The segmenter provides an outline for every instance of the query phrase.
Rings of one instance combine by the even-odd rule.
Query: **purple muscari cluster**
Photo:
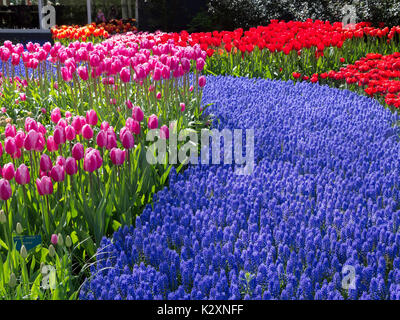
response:
[[[170,186],[157,194],[153,208],[149,205],[137,219],[135,227],[125,227],[116,232],[112,239],[103,239],[97,258],[97,264],[91,267],[91,277],[86,280],[80,293],[80,299],[400,299],[400,153],[399,130],[394,124],[400,119],[373,100],[353,93],[310,84],[225,77],[209,77],[204,93],[203,103],[216,102],[209,110],[219,119],[221,128],[255,128],[255,166],[253,174],[249,176],[236,175],[233,166],[225,165],[193,166],[180,175],[171,173]]]

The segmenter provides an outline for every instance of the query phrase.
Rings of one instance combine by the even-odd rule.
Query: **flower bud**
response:
[[[49,255],[50,257],[54,257],[56,253],[54,246],[51,244],[49,247]]]
[[[68,234],[65,240],[65,244],[68,248],[72,246],[72,241],[69,235]]]
[[[21,234],[23,231],[22,225],[18,222],[16,226],[16,230],[17,234]]]
[[[61,233],[60,233],[57,235],[58,239],[58,245],[61,246],[64,244],[64,241]]]
[[[28,255],[26,248],[23,244],[20,251],[20,254],[23,259],[26,259]]]
[[[11,288],[14,288],[16,286],[17,282],[17,281],[16,277],[14,273],[11,273],[10,278],[8,284]]]
[[[55,245],[58,243],[58,236],[56,234],[52,234],[51,238],[51,242],[54,246]]]
[[[7,218],[3,210],[0,210],[0,224],[5,224],[7,222]]]

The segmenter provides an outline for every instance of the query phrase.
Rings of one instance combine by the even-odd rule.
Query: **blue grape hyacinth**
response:
[[[133,227],[123,227],[115,233],[112,239],[104,238],[98,251],[96,264],[91,267],[91,275],[85,282],[80,293],[82,299],[400,299],[400,153],[399,130],[396,125],[399,118],[374,100],[351,93],[313,84],[226,77],[208,77],[203,99],[203,104],[214,103],[208,111],[221,121],[215,124],[218,128],[243,129],[253,128],[255,132],[255,168],[251,175],[236,175],[234,165],[194,165],[181,174],[171,173],[169,185],[155,196],[153,208],[148,205]],[[345,285],[348,274],[342,271],[349,268],[354,271],[351,287]]]

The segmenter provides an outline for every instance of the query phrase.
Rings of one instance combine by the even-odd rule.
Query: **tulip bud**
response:
[[[18,222],[16,225],[16,230],[17,234],[21,234],[23,231],[22,225]]]
[[[54,140],[54,141],[57,145],[64,144],[66,141],[65,130],[64,128],[60,126],[56,126],[56,127],[53,134]]]
[[[102,148],[106,147],[107,143],[107,133],[105,131],[101,130],[98,134],[96,138],[96,142],[99,147]]]
[[[66,138],[69,141],[71,141],[75,139],[76,135],[76,133],[74,127],[70,125],[68,125],[65,130]]]
[[[69,235],[68,234],[65,240],[65,244],[68,248],[72,246],[72,241]]]
[[[16,286],[17,282],[17,281],[16,277],[14,273],[12,273],[11,272],[10,277],[8,284],[11,288],[14,288]]]
[[[20,251],[20,254],[23,259],[26,259],[28,255],[26,248],[23,244]]]
[[[56,234],[52,234],[51,238],[51,242],[53,245],[57,245],[58,241],[58,236]]]
[[[5,224],[7,222],[7,218],[3,210],[0,210],[0,224]]]
[[[92,109],[92,110],[87,111],[86,116],[86,123],[92,125],[92,126],[96,126],[98,121],[98,117],[96,111]]]
[[[57,236],[58,238],[58,245],[61,246],[64,244],[64,241],[62,236],[60,232]]]
[[[56,253],[54,246],[51,244],[49,247],[49,255],[50,257],[54,257]]]
[[[134,148],[134,138],[131,132],[129,130],[122,135],[121,140],[122,144],[125,149],[130,149]]]
[[[5,164],[2,170],[2,175],[4,179],[9,180],[9,181],[13,179],[15,175],[15,171],[13,163],[8,163],[6,164]]]
[[[181,112],[184,112],[186,107],[185,104],[186,103],[180,103],[180,108]]]

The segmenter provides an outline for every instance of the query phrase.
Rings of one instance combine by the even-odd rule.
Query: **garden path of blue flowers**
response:
[[[251,176],[237,176],[233,167],[225,165],[193,166],[180,175],[172,173],[169,186],[157,194],[153,209],[149,205],[137,220],[135,227],[125,227],[116,232],[112,239],[103,239],[97,258],[97,265],[91,267],[91,277],[85,281],[80,294],[80,299],[400,299],[400,205],[400,153],[399,130],[392,125],[400,119],[374,100],[354,93],[311,84],[227,77],[208,77],[203,99],[204,104],[215,102],[209,109],[220,121],[218,128],[254,128],[256,167]],[[347,274],[342,272],[345,265],[355,270],[355,289],[345,289],[342,283]]]

